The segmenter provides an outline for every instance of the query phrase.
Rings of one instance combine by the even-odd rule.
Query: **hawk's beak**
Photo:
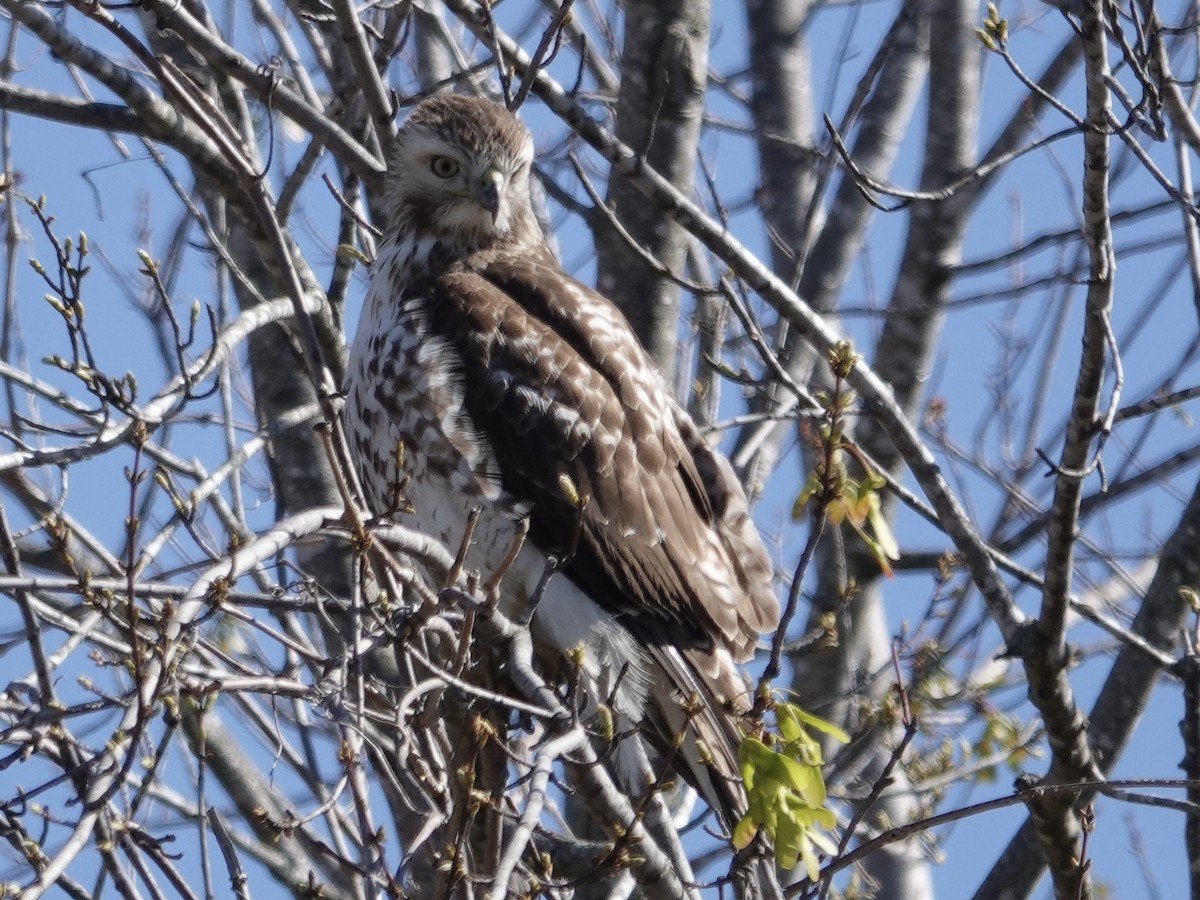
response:
[[[476,197],[481,206],[485,209],[495,218],[498,213],[501,202],[501,189],[504,177],[502,172],[497,167],[488,167],[484,172],[477,186]]]

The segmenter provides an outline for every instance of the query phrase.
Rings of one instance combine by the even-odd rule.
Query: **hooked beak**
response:
[[[477,186],[476,195],[477,202],[492,215],[494,220],[497,216],[501,202],[501,188],[503,181],[503,173],[495,167],[488,167],[484,172]]]

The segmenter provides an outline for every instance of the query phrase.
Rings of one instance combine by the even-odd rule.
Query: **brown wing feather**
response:
[[[758,633],[773,628],[778,615],[765,553],[745,513],[745,502],[726,462],[713,452],[666,392],[623,317],[605,298],[543,261],[491,255],[419,283],[412,291],[426,296],[425,315],[434,334],[458,347],[468,415],[492,446],[503,490],[530,510],[531,538],[543,552],[561,554],[576,545],[566,573],[595,599],[612,610],[644,621],[638,630],[650,638],[703,649],[715,638],[738,658],[747,656]],[[586,500],[580,509],[568,495],[573,491]]]

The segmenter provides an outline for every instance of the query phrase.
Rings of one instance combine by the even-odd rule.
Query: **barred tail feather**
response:
[[[736,717],[751,708],[746,687],[728,652],[720,651],[715,655],[724,656],[718,677],[712,679],[699,673],[712,669],[713,652],[651,644],[647,647],[654,671],[651,683],[652,701],[647,708],[647,736],[672,766],[700,795],[716,815],[727,837],[748,808],[740,774],[738,751],[741,738]],[[739,898],[782,898],[773,860],[752,844],[755,860],[739,872],[735,884]]]

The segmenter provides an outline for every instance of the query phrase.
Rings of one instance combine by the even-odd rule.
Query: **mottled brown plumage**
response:
[[[587,689],[665,748],[687,723],[682,770],[730,826],[743,801],[736,783],[736,729],[727,709],[747,702],[735,663],[749,658],[759,634],[775,629],[779,613],[769,562],[728,462],[712,449],[667,391],[621,313],[608,300],[563,271],[546,245],[531,206],[528,181],[534,149],[527,129],[504,108],[483,100],[444,95],[420,103],[398,134],[389,171],[390,219],[351,353],[345,419],[369,498],[378,513],[394,507],[398,485],[410,510],[400,521],[457,547],[472,506],[482,510],[467,564],[487,574],[500,563],[519,518],[528,517],[530,540],[503,582],[507,610],[517,610],[541,578],[547,556],[575,552],[545,594],[532,626],[542,654],[554,655],[583,643]],[[689,723],[679,700],[698,696],[705,710]]]

